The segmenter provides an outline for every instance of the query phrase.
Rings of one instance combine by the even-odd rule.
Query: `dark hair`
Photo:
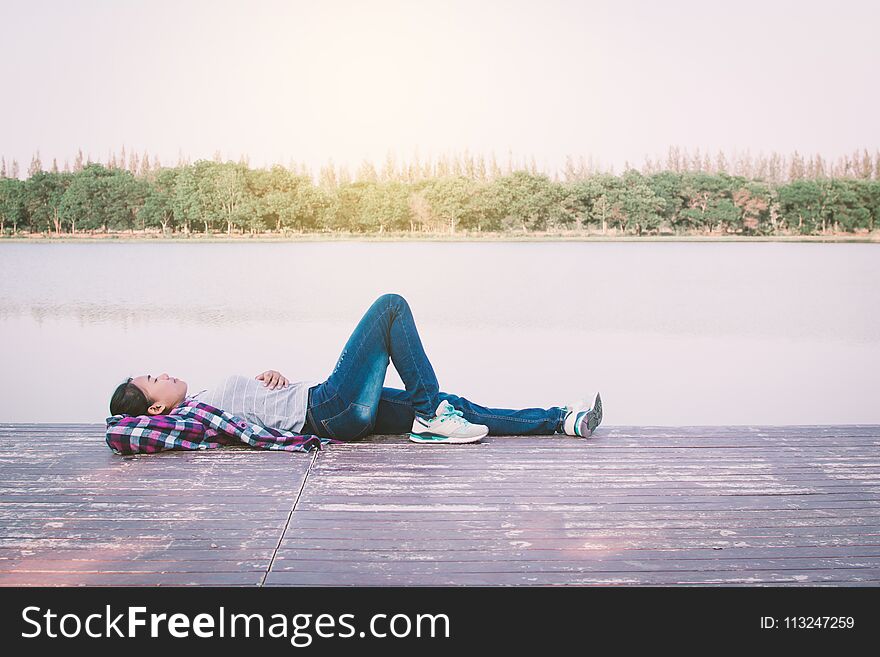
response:
[[[150,402],[142,390],[136,385],[131,382],[133,377],[129,377],[126,381],[120,384],[116,389],[112,396],[110,403],[110,411],[111,415],[125,414],[134,416],[141,415],[146,415]]]

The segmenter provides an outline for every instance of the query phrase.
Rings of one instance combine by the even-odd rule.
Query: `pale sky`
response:
[[[642,164],[646,155],[664,157],[669,144],[706,150],[820,153],[831,159],[860,148],[880,148],[880,38],[880,3],[875,0],[800,1],[790,0],[599,0],[410,0],[230,1],[0,0],[0,74],[4,91],[0,105],[0,155],[18,160],[23,174],[37,148],[47,170],[54,156],[62,166],[79,148],[104,162],[110,149],[155,153],[167,164],[175,164],[180,151],[195,160],[221,152],[225,160],[247,152],[253,167],[302,160],[314,168],[330,159],[355,169],[364,158],[380,165],[390,151],[400,161],[452,152],[495,153],[500,161],[531,156],[548,172],[563,165],[566,154],[591,156],[605,165]]]

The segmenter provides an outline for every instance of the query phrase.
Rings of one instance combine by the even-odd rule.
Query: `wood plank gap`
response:
[[[260,580],[257,586],[261,587],[264,586],[265,581],[274,564],[278,551],[282,544],[292,517],[306,484],[309,474],[317,459],[320,449],[316,449],[314,454],[310,462],[307,470],[303,477],[301,486],[296,498],[291,508],[284,526],[281,532],[269,563]]]

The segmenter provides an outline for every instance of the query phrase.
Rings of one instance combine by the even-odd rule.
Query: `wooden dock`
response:
[[[399,436],[372,436],[360,443],[332,446],[313,454],[271,452],[242,448],[124,457],[114,455],[103,442],[103,424],[0,424],[0,585],[787,585],[880,586],[880,426],[714,427],[604,427],[590,440],[558,436],[489,437],[474,445],[416,445]]]

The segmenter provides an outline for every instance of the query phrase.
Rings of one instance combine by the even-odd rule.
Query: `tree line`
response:
[[[762,157],[691,154],[672,146],[664,162],[647,159],[640,170],[627,165],[621,174],[599,170],[590,160],[568,158],[564,169],[551,177],[538,170],[534,161],[499,165],[496,159],[468,155],[398,165],[390,156],[380,170],[366,161],[352,177],[345,167],[323,166],[316,177],[303,165],[251,168],[247,160],[180,160],[176,166],[162,166],[158,159],[134,153],[108,156],[107,163],[97,163],[79,153],[72,167],[44,169],[37,153],[32,160],[26,179],[19,179],[18,163],[0,158],[0,234],[38,233],[65,234],[129,231],[160,232],[164,234],[298,232],[338,231],[356,233],[410,232],[438,233],[579,231],[588,234],[680,234],[813,235],[875,231],[880,210],[880,152],[873,157],[865,150],[829,163],[818,156]]]

